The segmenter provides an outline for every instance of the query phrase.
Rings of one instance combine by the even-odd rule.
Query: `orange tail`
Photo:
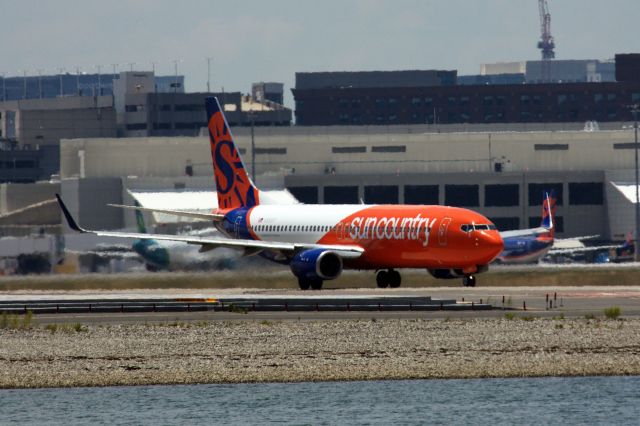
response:
[[[250,179],[232,137],[228,124],[218,101],[214,96],[205,100],[208,122],[208,126],[216,187],[217,191],[218,205],[220,209],[230,209],[242,207],[251,207],[259,204],[259,192]]]

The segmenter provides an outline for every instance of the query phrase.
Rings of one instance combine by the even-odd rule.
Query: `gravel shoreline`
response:
[[[615,375],[640,375],[640,319],[633,318],[624,320],[503,318],[499,319],[280,321],[243,321],[95,326],[49,330],[39,327],[26,330],[0,329],[0,388],[21,388],[169,384],[405,379]]]

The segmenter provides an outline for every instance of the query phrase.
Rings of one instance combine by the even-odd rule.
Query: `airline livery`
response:
[[[217,229],[226,235],[229,239],[86,230],[78,226],[58,195],[58,200],[70,228],[80,232],[89,232],[102,236],[179,241],[200,246],[200,252],[220,247],[228,247],[243,250],[245,255],[259,254],[273,261],[288,265],[297,278],[300,289],[322,289],[323,281],[337,278],[344,269],[377,270],[376,280],[378,287],[398,287],[401,283],[399,268],[425,268],[438,279],[462,278],[464,286],[474,286],[476,282],[475,274],[486,271],[489,263],[499,255],[503,248],[503,241],[495,226],[484,216],[467,209],[434,205],[266,205],[260,203],[260,193],[248,176],[217,98],[207,98],[206,103],[213,167],[219,207],[209,214],[195,213],[177,210],[139,208],[151,211],[212,220]],[[120,206],[126,208],[138,208],[134,206]]]
[[[556,207],[556,198],[555,193],[553,190],[550,194],[545,191],[543,195],[542,212],[542,218],[540,227],[522,230],[504,231],[500,233],[504,243],[504,250],[495,260],[500,263],[509,264],[536,263],[542,257],[549,252],[554,243],[554,238],[555,230],[554,219]]]

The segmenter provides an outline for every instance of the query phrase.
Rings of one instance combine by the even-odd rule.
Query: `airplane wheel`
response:
[[[377,273],[376,278],[376,283],[378,288],[386,288],[389,286],[390,282],[390,275],[387,271],[383,270],[382,270]]]
[[[391,288],[396,288],[400,287],[401,283],[401,276],[399,272],[394,270],[390,270],[388,273],[389,277],[389,284]]]
[[[466,287],[475,287],[476,283],[476,279],[474,275],[463,276],[463,285]]]
[[[307,280],[305,280],[301,278],[298,279],[299,288],[302,290],[308,290],[310,287],[311,283]]]
[[[313,280],[315,281],[311,281],[311,286],[312,290],[320,290],[322,289],[323,281],[321,280]]]

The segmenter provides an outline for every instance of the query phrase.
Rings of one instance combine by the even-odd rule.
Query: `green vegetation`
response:
[[[525,321],[532,321],[536,319],[534,316],[523,316],[519,318],[522,320]]]
[[[505,319],[509,320],[513,320],[515,318],[515,314],[512,312],[508,312],[504,314]]]
[[[9,314],[4,311],[0,317],[0,329],[9,329],[16,330],[18,329],[27,330],[32,328],[33,313],[31,311],[27,311],[25,315]]]
[[[607,308],[604,310],[604,314],[607,319],[616,320],[618,319],[621,314],[621,310],[620,307],[616,306],[612,306],[612,307]]]

